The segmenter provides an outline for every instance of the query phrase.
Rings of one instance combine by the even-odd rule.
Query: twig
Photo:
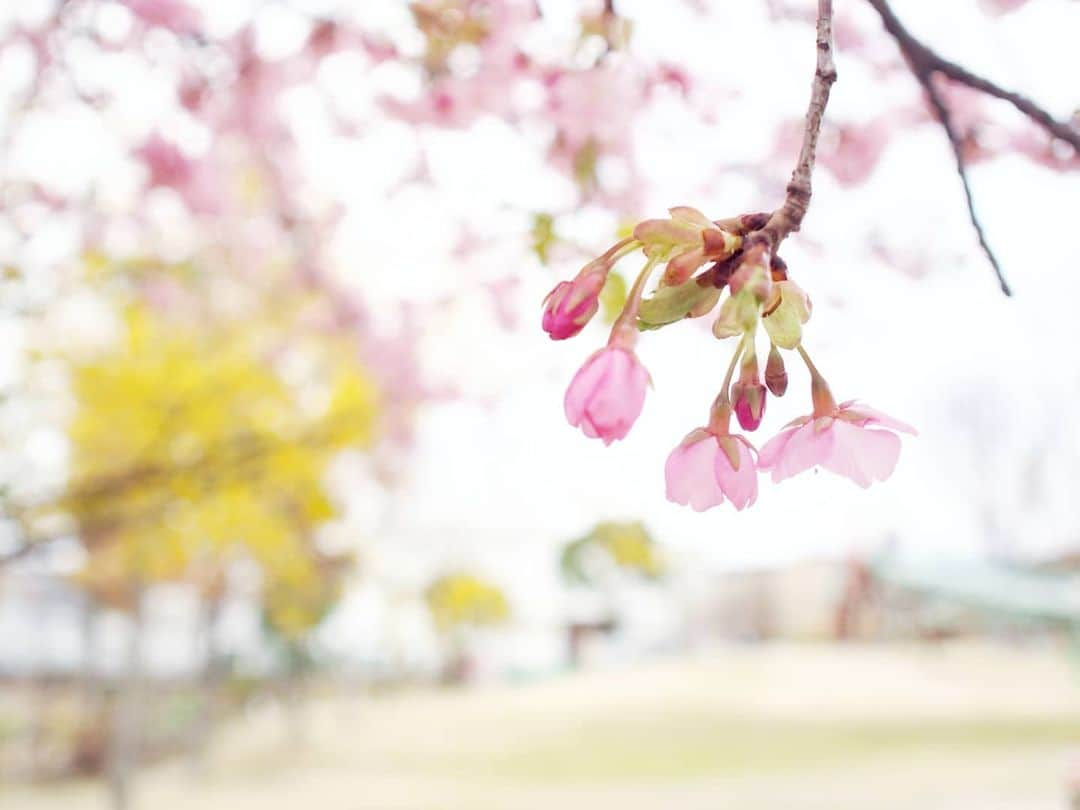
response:
[[[787,188],[783,205],[772,213],[767,223],[748,240],[748,247],[752,242],[763,243],[773,253],[786,236],[799,230],[809,205],[812,193],[811,181],[815,160],[818,138],[831,89],[837,78],[837,74],[833,57],[833,36],[832,29],[833,7],[832,0],[818,0],[816,41],[817,59],[801,148],[797,163]]]
[[[970,220],[982,249],[994,271],[1002,291],[1007,297],[1012,295],[1011,288],[1005,278],[1000,264],[988,241],[975,209],[974,200],[970,184],[961,140],[954,127],[951,114],[939,90],[934,84],[932,76],[916,74],[925,91],[928,100],[944,130],[955,157],[957,172],[960,177]]]
[[[887,0],[867,0],[881,18],[885,29],[895,40],[912,73],[923,89],[930,106],[945,132],[955,157],[957,170],[963,186],[969,217],[983,251],[993,268],[1003,293],[1011,296],[1011,289],[1004,277],[999,261],[990,246],[975,209],[961,137],[954,126],[950,110],[934,80],[935,74],[1008,103],[1054,137],[1070,145],[1080,154],[1080,130],[1057,120],[1048,112],[1024,96],[1004,89],[994,83],[939,55],[913,36],[896,16]]]
[[[882,19],[885,29],[895,39],[915,75],[938,73],[953,81],[1008,103],[1054,137],[1070,145],[1080,153],[1080,129],[1068,123],[1060,121],[1026,96],[1003,88],[991,81],[941,56],[913,36],[896,16],[887,0],[867,0]]]

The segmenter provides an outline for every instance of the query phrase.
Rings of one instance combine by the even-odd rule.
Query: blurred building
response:
[[[870,559],[811,560],[780,567],[727,572],[714,576],[708,596],[692,610],[692,620],[698,627],[698,636],[727,640],[903,640],[1006,633],[1017,629],[1072,633],[1080,626],[1080,567],[1072,557],[1030,567],[973,560],[947,562],[888,555]]]

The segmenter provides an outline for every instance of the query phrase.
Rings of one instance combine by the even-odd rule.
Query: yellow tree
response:
[[[377,437],[380,396],[374,381],[356,359],[355,344],[290,328],[290,318],[279,311],[218,323],[169,317],[141,303],[120,307],[120,339],[90,359],[69,361],[74,410],[68,426],[71,455],[68,487],[40,513],[68,516],[87,550],[85,564],[73,578],[98,602],[131,611],[136,627],[129,655],[131,679],[122,704],[114,712],[110,764],[116,795],[126,794],[127,774],[134,759],[139,696],[138,660],[139,608],[142,592],[158,582],[182,582],[195,586],[209,607],[221,599],[227,568],[239,559],[255,563],[261,575],[265,624],[286,641],[289,654],[335,602],[350,561],[346,555],[324,553],[315,542],[315,529],[336,514],[325,485],[327,465],[343,448],[369,448]]]
[[[593,637],[613,633],[619,621],[614,590],[620,583],[623,573],[653,581],[660,580],[667,572],[664,557],[651,535],[641,522],[622,522],[608,521],[597,524],[585,535],[566,544],[561,553],[559,563],[564,580],[572,586],[591,589],[601,597],[600,614],[595,613],[595,605],[590,615],[572,616],[566,628],[569,657],[573,667],[581,664],[585,644]]]
[[[469,662],[467,647],[467,637],[470,632],[479,628],[498,626],[507,622],[511,615],[510,605],[504,593],[498,586],[470,573],[456,572],[437,577],[425,590],[425,600],[434,625],[447,642],[450,650],[445,677],[452,682],[460,682],[468,676]]]
[[[584,536],[568,543],[563,549],[560,560],[560,566],[566,580],[575,584],[594,584],[597,579],[605,576],[611,568],[625,572],[637,574],[651,580],[659,579],[664,575],[666,568],[662,554],[649,532],[641,522],[622,522],[609,521],[599,523]]]
[[[311,543],[312,528],[335,515],[323,484],[327,463],[344,447],[370,447],[376,432],[378,397],[375,385],[346,348],[331,340],[301,341],[282,350],[270,338],[277,333],[258,321],[213,329],[171,321],[140,306],[125,309],[123,337],[109,352],[71,368],[76,410],[68,428],[72,452],[70,486],[55,505],[74,518],[90,553],[82,578],[89,587],[111,592],[112,601],[129,601],[132,589],[154,582],[178,580],[216,586],[222,563],[244,556],[258,564],[268,591],[285,590],[301,594],[316,588],[328,566]],[[287,362],[308,369],[290,380],[282,371],[283,353],[292,353]],[[293,633],[298,619],[292,615],[281,619]]]

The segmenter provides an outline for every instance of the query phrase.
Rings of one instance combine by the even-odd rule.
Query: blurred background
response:
[[[1079,322],[1078,157],[1006,106],[946,84],[984,226],[1016,294],[1003,297],[971,231],[949,144],[869,4],[837,4],[838,69],[808,219],[783,250],[791,274],[815,301],[804,339],[841,400],[858,397],[917,427],[891,480],[866,491],[817,471],[763,490],[754,508],[694,513],[664,500],[663,461],[715,397],[729,354],[698,320],[643,336],[639,351],[654,380],[643,415],[627,439],[607,449],[565,424],[562,391],[620,308],[631,269],[621,265],[604,290],[602,313],[577,339],[553,344],[538,327],[542,297],[639,220],[687,204],[720,218],[778,206],[797,151],[813,62],[814,2],[766,0],[416,0],[0,0],[0,809],[183,808],[374,810],[450,808],[907,808],[1047,810],[1080,806],[1080,553]],[[905,24],[946,56],[1034,98],[1063,121],[1078,107],[1080,5],[1070,0],[955,0],[946,17],[935,4],[896,3]],[[793,367],[791,393],[770,405],[769,431],[808,410],[807,380]]]

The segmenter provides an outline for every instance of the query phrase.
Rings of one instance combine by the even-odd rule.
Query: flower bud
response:
[[[769,391],[777,397],[782,397],[787,390],[788,382],[788,377],[783,359],[776,346],[772,344],[768,357],[765,372],[765,383]]]
[[[737,295],[746,288],[759,303],[764,303],[769,299],[773,286],[770,267],[770,253],[764,245],[758,244],[746,250],[741,261],[729,281],[729,287],[733,295]]]
[[[698,246],[701,240],[700,233],[703,227],[711,224],[705,217],[694,209],[686,207],[680,207],[669,210],[672,216],[668,219],[653,219],[641,221],[634,229],[633,238],[641,242],[646,255],[668,253],[677,248],[692,248]]]
[[[706,262],[720,260],[730,256],[741,247],[742,241],[741,237],[720,228],[696,209],[686,206],[680,206],[669,209],[670,218],[666,220],[656,219],[642,221],[634,228],[633,237],[642,243],[644,252],[651,257],[668,258],[668,263],[661,280],[661,286],[676,286],[685,282]]]
[[[581,429],[589,438],[600,438],[606,445],[625,437],[641,413],[650,377],[632,350],[616,345],[609,345],[591,356],[573,378],[566,392],[564,403],[565,413],[570,424]]]
[[[764,415],[767,397],[767,389],[760,383],[756,353],[752,351],[743,362],[739,380],[732,385],[731,395],[734,405],[734,410],[742,429],[752,432],[759,427]]]
[[[577,335],[596,313],[599,305],[599,296],[604,284],[607,273],[605,269],[586,269],[571,281],[560,282],[545,299],[542,326],[553,340],[563,340]]]

